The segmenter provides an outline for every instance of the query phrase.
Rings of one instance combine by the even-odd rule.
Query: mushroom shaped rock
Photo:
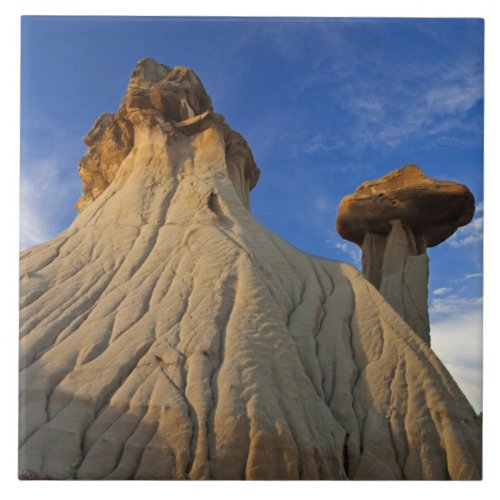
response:
[[[344,197],[339,206],[337,221],[337,231],[344,239],[354,242],[362,248],[363,274],[385,297],[394,308],[425,341],[430,343],[427,299],[429,266],[426,249],[439,244],[452,235],[458,228],[470,222],[474,213],[475,201],[473,195],[465,185],[455,182],[438,180],[428,177],[415,165],[407,165],[390,173],[379,179],[362,183],[353,194]]]

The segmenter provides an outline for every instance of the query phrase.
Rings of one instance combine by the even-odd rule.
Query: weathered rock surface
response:
[[[339,206],[337,221],[337,230],[342,237],[359,245],[362,250],[363,274],[384,296],[393,307],[424,340],[429,343],[428,287],[429,263],[426,249],[444,241],[460,227],[470,222],[475,210],[474,197],[467,187],[455,182],[438,180],[425,176],[417,165],[407,165],[379,179],[362,183],[353,194],[344,197]]]
[[[481,426],[471,406],[434,353],[384,300],[382,296],[354,267],[301,253],[257,223],[248,211],[248,192],[259,176],[246,142],[209,109],[209,101],[191,70],[173,69],[174,74],[189,75],[189,82],[175,94],[165,67],[149,60],[139,64],[118,115],[131,125],[119,130],[134,141],[119,153],[125,156],[107,173],[106,147],[121,149],[116,115],[105,115],[90,134],[87,161],[95,167],[86,182],[85,207],[69,228],[51,241],[21,253],[20,476],[25,477],[72,478],[287,479],[476,479],[481,477]],[[158,95],[167,95],[166,102],[182,102],[183,95],[194,115],[181,106],[152,107],[131,107],[136,86],[147,95],[160,82]],[[107,179],[92,195],[92,186],[101,182],[99,175]]]

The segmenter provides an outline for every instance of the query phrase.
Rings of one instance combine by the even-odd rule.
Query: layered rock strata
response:
[[[259,175],[246,142],[213,112],[194,72],[180,68],[169,69],[149,59],[138,64],[118,115],[105,115],[91,134],[81,212],[69,228],[52,240],[21,253],[20,475],[27,478],[84,479],[473,479],[481,478],[481,427],[473,409],[430,347],[393,311],[379,292],[353,267],[300,252],[256,222],[249,212],[248,193]],[[120,148],[122,159],[104,152]],[[118,129],[133,141],[123,150],[125,141]],[[177,75],[190,75],[176,87]]]
[[[467,187],[455,182],[436,180],[424,175],[417,165],[407,165],[377,180],[362,183],[353,194],[345,197],[340,203],[337,220],[337,230],[342,237],[357,244],[362,250],[363,274],[382,294],[385,298],[423,340],[429,343],[428,287],[429,263],[427,248],[441,243],[455,232],[457,228],[470,222],[474,213],[474,197]]]

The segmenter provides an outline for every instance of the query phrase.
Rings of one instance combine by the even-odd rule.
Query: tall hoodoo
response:
[[[101,116],[85,139],[89,148],[79,167],[84,187],[77,218],[60,236],[21,253],[20,437],[19,468],[22,478],[91,479],[468,479],[481,477],[481,427],[474,410],[434,353],[352,266],[302,253],[260,225],[249,213],[249,192],[260,176],[247,143],[213,111],[211,101],[196,75],[186,68],[169,68],[148,58],[137,64],[118,112]]]
[[[377,180],[365,182],[358,187],[353,194],[345,197],[340,203],[337,220],[337,230],[342,237],[359,245],[362,250],[363,273],[395,309],[422,338],[429,344],[428,287],[429,263],[426,250],[444,241],[460,227],[470,222],[474,213],[474,197],[467,187],[455,182],[437,180],[425,176],[417,165],[407,165]]]

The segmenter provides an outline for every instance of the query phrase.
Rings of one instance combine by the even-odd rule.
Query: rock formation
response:
[[[261,226],[249,213],[248,193],[260,175],[246,142],[212,111],[209,99],[194,72],[183,68],[170,69],[148,59],[137,64],[119,112],[102,116],[87,137],[88,152],[80,164],[84,194],[78,205],[80,212],[70,227],[52,240],[21,254],[20,475],[25,478],[124,479],[476,479],[481,477],[481,427],[472,407],[428,345],[394,312],[381,295],[354,267],[302,253]]]
[[[377,180],[365,182],[358,187],[353,194],[345,197],[340,203],[337,220],[337,230],[342,237],[359,245],[362,250],[363,274],[380,292],[421,338],[430,345],[428,305],[428,288],[429,262],[426,249],[442,242],[454,233],[458,228],[470,222],[474,213],[474,197],[467,187],[455,182],[437,180],[425,176],[417,165],[407,165]]]
[[[249,208],[249,190],[256,185],[260,172],[256,166],[251,152],[243,138],[224,123],[223,117],[213,113],[211,100],[195,73],[189,69],[181,67],[169,68],[150,59],[146,59],[137,65],[131,77],[126,93],[117,113],[104,113],[98,117],[90,132],[83,139],[89,147],[87,154],[81,160],[78,168],[82,181],[83,194],[75,207],[80,213],[101,194],[113,181],[122,162],[130,152],[136,142],[134,133],[138,124],[161,127],[173,137],[180,132],[190,134],[201,131],[211,119],[218,122],[228,149],[227,154],[230,159],[228,173],[245,205]]]

